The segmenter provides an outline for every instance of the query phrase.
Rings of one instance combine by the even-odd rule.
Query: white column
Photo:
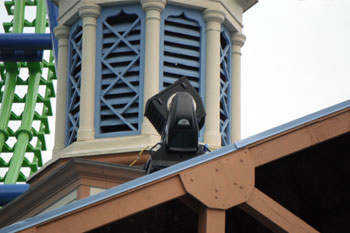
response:
[[[205,106],[207,115],[206,119],[204,137],[204,142],[213,148],[221,146],[220,123],[220,33],[221,23],[223,23],[225,16],[223,12],[216,10],[210,10],[208,9],[204,11],[204,18],[207,22],[206,31],[206,71]]]
[[[245,35],[239,32],[234,32],[236,33],[232,33],[232,62],[232,92],[231,107],[232,111],[231,115],[232,121],[231,133],[232,137],[231,138],[232,142],[236,141],[241,139],[241,54],[241,49],[244,44],[246,39]]]
[[[67,70],[67,66],[68,50],[69,42],[68,40],[70,31],[68,26],[61,25],[54,29],[55,36],[58,41],[58,43],[57,80],[56,116],[55,125],[55,138],[54,147],[52,153],[54,157],[58,152],[64,149],[65,134],[66,126],[66,102],[67,76],[68,78]]]
[[[160,14],[164,8],[166,4],[166,0],[141,0],[142,7],[146,14],[146,28],[145,51],[145,57],[144,80],[144,108],[145,108],[147,100],[159,92],[159,73],[160,55],[159,57],[160,49]],[[154,128],[146,117],[144,116],[142,126],[142,135],[158,135],[157,131]]]
[[[97,4],[87,3],[79,8],[79,14],[83,21],[82,55],[81,76],[80,101],[80,119],[78,133],[77,137],[77,141],[81,141],[90,140],[94,139],[95,132],[94,127],[94,115],[95,81],[96,52],[96,35],[97,17],[99,16],[101,9]]]

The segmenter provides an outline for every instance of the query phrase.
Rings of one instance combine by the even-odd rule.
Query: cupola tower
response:
[[[126,153],[137,152],[158,142],[160,137],[149,121],[144,116],[145,103],[151,97],[183,76],[187,77],[203,99],[207,115],[204,128],[200,134],[201,141],[213,149],[227,145],[240,138],[240,72],[241,48],[246,40],[242,32],[242,13],[257,2],[253,0],[140,0],[87,0],[81,1],[55,0],[59,8],[58,25],[54,30],[58,43],[58,63],[57,106],[55,144],[53,154],[54,158]],[[128,164],[128,159],[121,161]]]

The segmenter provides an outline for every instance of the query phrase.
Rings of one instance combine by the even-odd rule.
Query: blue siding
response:
[[[161,19],[161,52],[160,56],[161,60],[160,69],[160,88],[161,90],[167,87],[183,76],[187,76],[192,85],[199,93],[204,101],[204,78],[205,56],[205,24],[202,13],[198,11],[168,5],[162,14]]]
[[[69,46],[68,69],[67,99],[66,125],[66,134],[65,145],[67,146],[73,143],[77,138],[77,134],[79,126],[80,104],[80,91],[81,79],[82,45],[82,30],[81,19],[71,27],[71,32],[69,38]]]
[[[221,142],[222,146],[225,146],[231,144],[231,53],[232,46],[231,43],[229,33],[227,30],[223,29],[221,33],[220,50],[220,124]]]
[[[180,78],[186,76],[192,85],[198,92],[204,103],[205,99],[205,52],[206,42],[205,23],[202,12],[190,9],[167,5],[161,15],[160,52],[160,91],[169,86]],[[200,133],[199,141],[203,141],[204,127]]]
[[[129,5],[127,6],[114,6],[104,8],[98,20],[97,33],[97,50],[96,73],[95,122],[96,137],[107,137],[140,134],[143,108],[143,77],[144,55],[144,22],[145,16],[143,11],[139,5]]]

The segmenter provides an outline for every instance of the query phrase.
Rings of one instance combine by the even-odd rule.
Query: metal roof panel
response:
[[[236,146],[233,144],[230,145],[215,151],[205,154],[199,156],[177,164],[172,166],[147,175],[117,186],[100,193],[80,200],[66,205],[46,213],[35,216],[19,222],[13,224],[4,228],[0,229],[0,233],[11,232],[17,232],[22,230],[28,228],[55,218],[73,211],[84,207],[97,202],[102,201],[113,196],[120,194],[132,189],[146,184],[181,171],[194,166],[201,164],[213,159],[217,158],[233,151],[237,150]]]

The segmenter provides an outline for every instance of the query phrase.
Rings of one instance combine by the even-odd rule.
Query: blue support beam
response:
[[[55,37],[53,31],[54,33],[54,28],[57,27],[58,23],[57,21],[58,15],[58,7],[50,0],[46,0],[46,8],[47,10],[49,23],[52,41],[53,48],[54,54],[54,59],[57,67],[58,49],[58,42]]]
[[[5,205],[19,196],[29,189],[30,185],[28,184],[1,184],[0,187],[0,206],[4,206]]]
[[[43,50],[52,50],[51,34],[47,33],[4,33],[0,35],[0,61],[9,62],[14,62],[25,61],[29,62],[42,61]]]

